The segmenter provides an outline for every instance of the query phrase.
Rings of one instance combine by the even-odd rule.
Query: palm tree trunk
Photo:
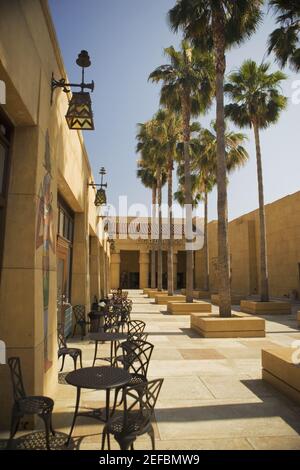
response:
[[[172,158],[169,158],[168,163],[168,206],[169,228],[170,232],[169,236],[168,247],[168,295],[174,295],[174,275],[173,258],[174,258],[173,254],[174,246],[173,217],[172,205],[173,201],[173,183],[172,179],[173,175],[173,162]]]
[[[209,291],[209,266],[208,245],[208,194],[206,190],[204,193],[204,243],[203,247],[204,261],[203,263],[204,267],[204,289],[205,291]]]
[[[218,282],[219,304],[220,317],[231,317],[231,312],[230,272],[229,261],[228,224],[227,193],[226,162],[225,149],[225,127],[224,104],[224,78],[226,66],[225,51],[224,13],[220,8],[216,9],[213,15],[213,36],[215,53],[216,69],[216,118],[217,140],[217,176],[218,198]]]
[[[152,240],[151,261],[151,288],[155,290],[156,284],[156,260],[155,262],[156,255],[155,242],[156,241]],[[155,184],[154,184],[152,188],[152,200],[153,212],[154,224],[156,224],[156,200],[157,188]]]
[[[162,215],[161,211],[162,195],[162,179],[161,168],[158,168],[158,183],[157,187],[158,193],[158,228],[159,232],[158,251],[158,262],[157,260],[158,268],[158,278],[157,283],[158,291],[162,291]]]
[[[185,203],[186,215],[188,219],[190,210],[192,206],[191,174],[190,171],[190,152],[189,148],[190,138],[190,96],[188,92],[183,94],[182,101],[183,130],[184,154],[184,159],[185,163],[184,167],[185,179]],[[186,237],[186,302],[191,303],[193,302],[193,258],[192,241],[187,232]],[[192,221],[187,219],[187,226],[192,225]]]
[[[259,129],[257,122],[253,122],[254,133],[255,137],[256,150],[257,168],[258,189],[259,199],[259,208],[260,230],[260,296],[262,302],[268,302],[269,300],[268,274],[267,257],[266,227],[265,217],[264,194],[263,179],[262,164],[261,151]]]

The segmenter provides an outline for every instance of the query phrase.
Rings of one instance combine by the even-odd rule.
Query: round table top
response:
[[[119,387],[124,385],[129,382],[131,378],[130,374],[126,370],[119,368],[107,366],[102,366],[98,367],[87,367],[78,369],[68,373],[65,379],[68,384],[81,388],[103,390]]]
[[[93,341],[100,341],[98,342],[105,341],[113,341],[126,340],[128,336],[128,335],[124,333],[110,332],[99,332],[95,333],[90,333],[89,335],[89,339]]]

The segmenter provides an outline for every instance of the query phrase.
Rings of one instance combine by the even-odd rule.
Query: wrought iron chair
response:
[[[77,326],[79,326],[81,330],[81,338],[82,340],[86,333],[86,326],[90,323],[86,320],[85,311],[85,306],[83,305],[75,305],[74,307],[73,305],[73,310],[75,318],[75,323],[72,336],[74,337]]]
[[[111,415],[103,430],[102,441],[102,450],[104,450],[107,437],[108,449],[110,451],[110,434],[114,436],[119,445],[121,450],[134,450],[134,442],[137,437],[146,433],[150,436],[152,444],[152,449],[155,450],[155,439],[154,430],[151,421],[153,416],[156,403],[163,383],[163,379],[156,379],[151,381],[142,383],[134,386],[125,386],[122,390],[122,399],[124,406],[122,411],[116,409],[117,405],[117,396],[116,396]]]
[[[128,333],[126,342],[128,343],[128,348],[130,343],[133,350],[135,349],[137,345],[147,342],[148,335],[149,334],[144,332],[140,329],[136,329],[132,328],[130,333]],[[123,352],[120,347],[120,342],[119,342],[116,348],[116,353],[114,362],[113,366],[117,366],[118,361],[119,362],[124,365],[124,361],[125,361]],[[118,350],[120,351],[118,355]]]
[[[139,334],[144,332],[146,325],[146,323],[141,320],[132,320],[128,322],[128,334],[131,335]]]
[[[50,398],[45,396],[27,396],[24,388],[21,369],[20,358],[18,357],[12,357],[8,359],[8,364],[10,369],[13,388],[14,400],[12,411],[10,437],[8,444],[9,448],[13,438],[18,430],[21,418],[26,415],[37,415],[44,421],[46,436],[46,446],[49,451],[50,449],[49,436],[50,432],[55,435],[52,425],[52,413],[54,405],[54,401]]]
[[[120,325],[119,322],[120,313],[118,309],[114,309],[113,311],[109,311],[107,310],[106,314],[104,316],[104,324],[103,328],[104,332],[119,332]]]
[[[122,361],[123,367],[131,374],[131,378],[128,385],[137,385],[146,381],[147,379],[147,374],[150,361],[154,346],[150,343],[146,341],[138,340],[132,341],[128,340],[123,342],[119,345],[118,349],[121,348],[122,352]],[[119,356],[117,351],[116,356],[117,358]]]
[[[71,348],[67,346],[67,343],[64,334],[63,328],[64,327],[60,326],[57,331],[58,339],[58,358],[59,360],[61,356],[62,358],[62,363],[61,367],[60,372],[63,370],[65,359],[65,357],[69,355],[73,360],[74,364],[74,369],[78,368],[77,367],[77,360],[79,357],[80,365],[81,369],[82,367],[82,353],[81,349],[77,348]]]

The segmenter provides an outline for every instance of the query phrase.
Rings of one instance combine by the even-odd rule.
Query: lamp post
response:
[[[88,186],[92,186],[94,188],[99,187],[99,189],[97,190],[94,203],[96,207],[98,207],[107,203],[106,193],[104,188],[107,188],[107,183],[103,183],[103,179],[105,174],[106,174],[106,171],[104,167],[101,167],[99,173],[101,176],[101,180],[100,184],[97,184],[93,182],[92,183],[88,183]]]
[[[82,50],[78,56],[76,62],[78,66],[82,68],[82,80],[80,84],[72,83],[66,83],[66,79],[62,78],[56,81],[52,73],[51,86],[51,105],[53,101],[53,93],[56,88],[62,88],[65,93],[70,93],[72,88],[80,88],[80,92],[73,92],[69,103],[66,119],[69,129],[74,130],[94,130],[94,125],[90,94],[90,93],[84,90],[87,89],[94,91],[94,80],[90,83],[85,83],[85,68],[89,67],[91,64],[90,58],[87,51]]]

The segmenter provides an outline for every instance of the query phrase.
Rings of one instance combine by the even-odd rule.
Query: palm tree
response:
[[[220,309],[220,317],[231,317],[231,306],[229,260],[227,203],[226,170],[225,144],[224,87],[224,78],[226,67],[226,49],[242,42],[251,36],[256,30],[261,18],[261,8],[264,0],[177,0],[176,4],[169,12],[169,20],[172,27],[175,31],[182,27],[187,38],[191,38],[194,44],[202,50],[214,52],[216,78],[215,82],[216,90],[217,161],[218,213],[218,262]]]
[[[174,270],[173,261],[174,243],[173,220],[173,211],[172,207],[173,203],[173,176],[174,158],[176,158],[178,142],[182,140],[182,121],[181,116],[173,112],[166,108],[159,111],[156,116],[158,126],[157,127],[157,135],[160,141],[162,147],[161,150],[166,157],[166,169],[168,184],[168,223],[170,231],[168,241],[168,295],[174,295]]]
[[[152,167],[147,166],[144,160],[138,160],[137,164],[138,166],[137,172],[137,176],[141,181],[144,186],[152,190],[152,207],[155,211],[157,200],[157,181],[155,171]],[[155,263],[156,253],[155,245],[156,244],[152,243],[151,256],[151,288],[155,290],[156,284],[156,261]]]
[[[204,290],[209,290],[209,269],[208,246],[208,193],[211,192],[217,182],[217,143],[216,122],[212,121],[210,128],[202,128],[198,137],[198,145],[196,140],[192,167],[192,171],[195,171],[199,180],[199,187],[203,195],[204,205],[204,244],[203,248],[204,252]],[[249,157],[244,145],[247,138],[243,133],[238,132],[229,131],[225,121],[225,133],[224,135],[225,147],[226,169],[228,174],[239,168],[245,164]]]
[[[201,54],[196,48],[192,48],[188,41],[181,42],[181,51],[176,51],[173,46],[165,49],[165,54],[169,58],[170,63],[157,68],[150,74],[149,79],[154,82],[163,81],[161,93],[161,103],[169,107],[174,110],[180,111],[182,116],[182,128],[184,148],[185,176],[185,203],[187,212],[191,209],[192,199],[190,173],[190,156],[189,152],[190,132],[190,120],[192,115],[196,116],[207,110],[211,102],[213,94],[213,63],[211,55],[207,54]],[[193,302],[193,252],[190,247],[190,234],[186,235],[187,245],[187,253],[186,260],[187,264],[186,295],[186,302]],[[187,216],[192,216],[187,213]]]
[[[269,0],[269,4],[277,14],[277,24],[280,26],[272,32],[269,38],[268,50],[269,54],[273,51],[281,67],[285,67],[289,63],[292,69],[298,72],[300,69],[300,3],[296,0]]]
[[[154,172],[157,183],[158,218],[158,230],[159,234],[157,264],[157,274],[158,272],[157,285],[158,291],[162,291],[162,214],[161,210],[162,198],[162,187],[166,181],[165,172],[165,156],[162,152],[162,147],[157,135],[158,121],[157,123],[156,114],[151,120],[142,124],[138,124],[138,131],[137,138],[138,142],[136,151],[140,153],[145,166]]]
[[[260,235],[260,269],[261,273],[260,280],[261,285],[260,289],[261,301],[269,301],[267,256],[265,216],[263,178],[260,139],[260,129],[265,129],[278,121],[281,111],[286,107],[287,99],[281,94],[280,84],[287,77],[281,72],[269,73],[270,64],[265,64],[257,65],[253,60],[247,60],[242,65],[240,69],[229,76],[229,83],[225,86],[225,90],[233,103],[226,106],[226,114],[234,123],[240,127],[248,127],[253,128],[256,147],[257,173],[259,201]]]

